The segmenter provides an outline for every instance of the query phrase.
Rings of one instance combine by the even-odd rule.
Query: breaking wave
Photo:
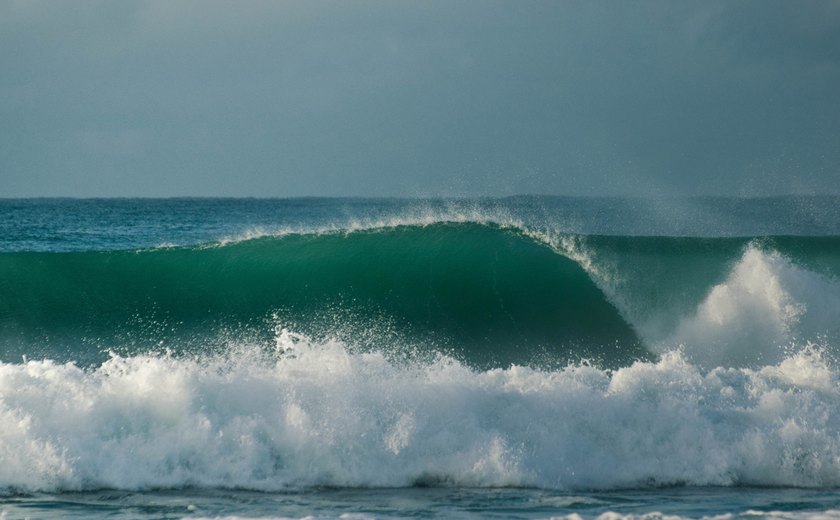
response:
[[[328,486],[528,486],[565,490],[687,485],[840,487],[840,371],[835,361],[840,343],[840,239],[833,237],[700,238],[575,235],[521,226],[458,221],[314,232],[283,232],[195,246],[122,251],[11,252],[0,254],[0,485],[2,493],[73,490],[211,487],[275,490]]]
[[[599,489],[679,485],[768,485],[831,487],[840,486],[840,389],[838,373],[814,346],[759,369],[718,368],[704,372],[675,351],[654,362],[638,362],[613,372],[582,364],[550,371],[518,366],[479,372],[443,355],[433,362],[397,364],[380,353],[352,353],[340,342],[317,343],[286,331],[279,332],[274,355],[244,347],[223,357],[188,359],[165,356],[113,357],[95,369],[44,361],[0,365],[0,486],[6,493],[107,488],[134,489],[198,486],[274,490],[315,486],[386,487],[422,485],[496,486],[531,486],[556,489]]]

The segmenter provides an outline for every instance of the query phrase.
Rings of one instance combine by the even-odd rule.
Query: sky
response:
[[[0,0],[0,197],[61,196],[81,197],[260,196],[501,196],[517,194],[633,196],[840,194],[840,1],[721,0],[687,1],[519,0],[255,1],[177,0],[124,1]]]

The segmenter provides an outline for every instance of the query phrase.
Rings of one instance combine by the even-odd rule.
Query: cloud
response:
[[[0,68],[0,173],[19,194],[76,194],[119,169],[151,182],[111,186],[114,195],[368,195],[552,193],[565,194],[775,193],[836,190],[840,133],[838,53],[840,46],[840,9],[837,2],[709,2],[686,4],[655,0],[619,4],[602,1],[570,2],[434,1],[420,3],[312,1],[67,2],[34,0],[0,2]],[[165,173],[173,182],[153,182]]]

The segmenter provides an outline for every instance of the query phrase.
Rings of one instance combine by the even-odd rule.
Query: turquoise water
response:
[[[547,517],[619,515],[838,517],[835,490],[840,484],[840,390],[836,360],[840,339],[840,199],[828,197],[756,199],[586,199],[519,197],[475,200],[321,199],[263,200],[4,200],[0,206],[0,511],[6,518],[93,517],[126,518],[426,517]]]

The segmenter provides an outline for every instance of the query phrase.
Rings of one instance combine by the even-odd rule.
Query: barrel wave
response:
[[[0,316],[6,344],[20,347],[7,349],[6,356],[25,355],[95,364],[105,358],[107,349],[129,354],[161,346],[177,350],[205,349],[220,338],[245,335],[256,342],[272,341],[276,327],[288,327],[311,336],[354,338],[360,347],[383,349],[383,342],[443,350],[477,367],[588,359],[605,366],[620,366],[649,356],[636,334],[580,264],[516,229],[477,223],[438,223],[346,232],[291,234],[202,246],[129,251],[42,253],[25,252],[0,254],[0,284],[7,296],[0,301]]]
[[[17,238],[0,253],[0,496],[63,491],[225,488],[262,491],[409,486],[528,487],[581,491],[672,486],[784,486],[840,489],[840,236],[735,234],[695,236],[574,233],[553,221],[457,212],[384,219],[363,203],[370,220],[299,219],[291,229],[252,226],[253,217],[224,229],[204,223],[210,210],[233,206],[219,217],[232,218],[251,203],[171,203],[178,211],[162,219],[157,203],[93,203],[97,223],[116,206],[128,213],[116,221],[133,223],[114,238],[105,225],[96,237],[58,248],[51,231],[42,242],[20,249]],[[191,213],[202,240],[182,236],[170,229]],[[50,222],[43,207],[35,229]],[[271,223],[274,205],[258,213]],[[136,221],[135,204],[151,215]],[[134,232],[148,237],[136,248]],[[145,247],[171,241],[182,246]]]

